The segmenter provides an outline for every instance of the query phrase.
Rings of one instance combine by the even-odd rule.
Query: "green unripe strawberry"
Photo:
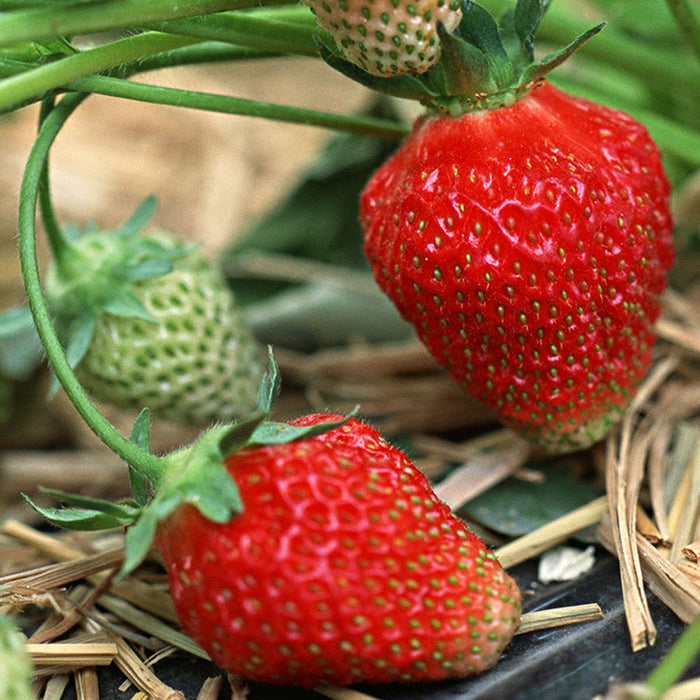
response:
[[[198,424],[239,418],[254,409],[262,371],[261,352],[249,329],[245,326],[222,274],[192,247],[188,247],[171,234],[159,231],[137,236],[129,229],[92,233],[71,241],[68,250],[47,275],[47,296],[58,326],[69,339],[66,352],[80,381],[96,399],[124,408],[149,408],[153,414],[181,423]]]
[[[454,30],[462,17],[461,2],[452,0],[303,0],[314,12],[318,25],[331,34],[344,58],[372,75],[381,76],[392,76],[407,73],[423,73],[436,64],[440,56],[440,44],[437,32],[437,23],[442,23],[447,30]]]
[[[0,699],[5,700],[32,700],[35,696],[31,688],[32,666],[30,659],[26,651],[24,638],[21,634],[6,617],[0,615]]]

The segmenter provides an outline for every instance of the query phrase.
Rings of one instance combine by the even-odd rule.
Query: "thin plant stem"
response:
[[[691,47],[700,62],[700,23],[687,0],[667,0],[667,5],[674,16],[679,26],[686,36]]]
[[[170,0],[113,0],[109,2],[81,3],[58,6],[50,6],[7,12],[0,16],[0,46],[11,46],[23,41],[39,41],[59,36],[69,36],[144,25],[161,20],[201,15],[223,11],[257,7],[261,4],[260,0],[181,0],[177,3]]]
[[[119,433],[96,408],[81,385],[67,359],[52,323],[51,316],[42,289],[36,251],[36,207],[50,149],[61,128],[87,95],[75,94],[66,97],[44,118],[28,159],[20,191],[19,218],[19,255],[25,289],[35,325],[53,371],[80,415],[102,442],[150,481],[157,484],[163,472],[163,460],[141,449]]]
[[[140,58],[145,56],[188,45],[200,41],[190,37],[172,36],[154,32],[148,32],[112,42],[108,44],[72,55],[5,79],[0,85],[0,111],[21,103],[31,98],[40,98],[46,93],[80,77],[91,75]]]
[[[169,33],[216,40],[257,49],[273,51],[279,53],[318,57],[318,50],[313,37],[316,27],[312,13],[305,6],[292,8],[267,8],[253,12],[232,12],[211,16],[165,21],[150,25],[151,29]]]
[[[139,101],[245,116],[326,128],[390,139],[400,139],[407,135],[407,126],[396,122],[364,116],[332,113],[285,105],[269,103],[223,95],[156,86],[130,81],[100,76],[91,76],[74,81],[68,85],[69,89]]]

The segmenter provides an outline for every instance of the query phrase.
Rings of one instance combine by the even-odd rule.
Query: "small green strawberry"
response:
[[[32,665],[25,647],[25,638],[6,616],[0,614],[0,699],[5,700],[32,700],[36,697],[31,687]]]
[[[124,408],[149,408],[155,415],[182,423],[195,424],[234,419],[249,413],[255,406],[258,385],[263,372],[260,349],[243,321],[222,274],[194,249],[185,245],[171,234],[160,231],[140,234],[133,221],[122,229],[105,232],[92,232],[67,242],[67,249],[47,275],[46,295],[59,329],[68,337],[67,354],[81,382],[97,399]],[[134,221],[144,217],[142,211]]]
[[[457,26],[462,15],[460,0],[303,0],[314,12],[318,25],[330,33],[335,41],[338,49],[345,59],[376,76],[391,76],[406,73],[423,73],[436,64],[440,56],[440,43],[437,31],[438,22],[450,31]]]

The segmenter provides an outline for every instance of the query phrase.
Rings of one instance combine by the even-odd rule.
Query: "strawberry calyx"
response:
[[[317,436],[344,424],[354,416],[357,409],[339,420],[328,420],[308,425],[295,425],[267,420],[280,391],[279,373],[270,349],[270,365],[261,384],[258,403],[260,409],[247,419],[233,423],[213,426],[205,431],[190,445],[156,458],[157,469],[143,469],[143,465],[131,464],[130,470],[133,498],[116,503],[102,499],[51,489],[40,489],[43,494],[65,506],[56,508],[41,507],[25,494],[28,504],[52,525],[71,530],[97,530],[127,527],[125,559],[119,577],[124,576],[135,568],[147,555],[159,525],[181,506],[188,504],[195,507],[211,522],[224,523],[243,512],[245,505],[242,501],[235,481],[225,468],[225,460],[240,450],[259,446],[285,444]],[[144,410],[135,422],[129,438],[150,456],[150,432],[148,411]]]
[[[156,234],[139,235],[155,210],[155,198],[151,196],[144,200],[125,224],[115,230],[99,231],[89,228],[83,234],[75,227],[66,227],[62,232],[61,244],[54,247],[55,263],[47,273],[46,295],[71,366],[76,368],[87,351],[94,331],[96,318],[103,313],[153,322],[147,311],[131,290],[132,284],[161,277],[173,271],[175,261],[192,253],[195,248],[184,244],[174,244],[171,238],[161,237]]]
[[[534,38],[551,0],[518,0],[514,8],[508,9],[497,21],[488,10],[470,0],[464,0],[461,21],[453,31],[447,31],[441,23],[436,26],[441,46],[441,57],[434,67],[423,73],[406,73],[389,77],[374,76],[346,59],[330,34],[319,30],[316,37],[319,53],[324,61],[339,72],[373,90],[401,98],[417,100],[430,110],[446,116],[459,116],[468,112],[509,106],[529,93],[548,73],[566,60],[604,27],[604,23],[594,26],[563,48],[542,58],[536,58],[534,52]]]

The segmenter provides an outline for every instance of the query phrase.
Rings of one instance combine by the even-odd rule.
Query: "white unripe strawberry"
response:
[[[408,73],[423,73],[432,67],[440,58],[440,44],[437,32],[437,25],[440,21],[449,32],[456,28],[462,16],[460,0],[303,0],[314,12],[318,25],[332,35],[339,49],[347,60],[373,75],[386,77]]]

